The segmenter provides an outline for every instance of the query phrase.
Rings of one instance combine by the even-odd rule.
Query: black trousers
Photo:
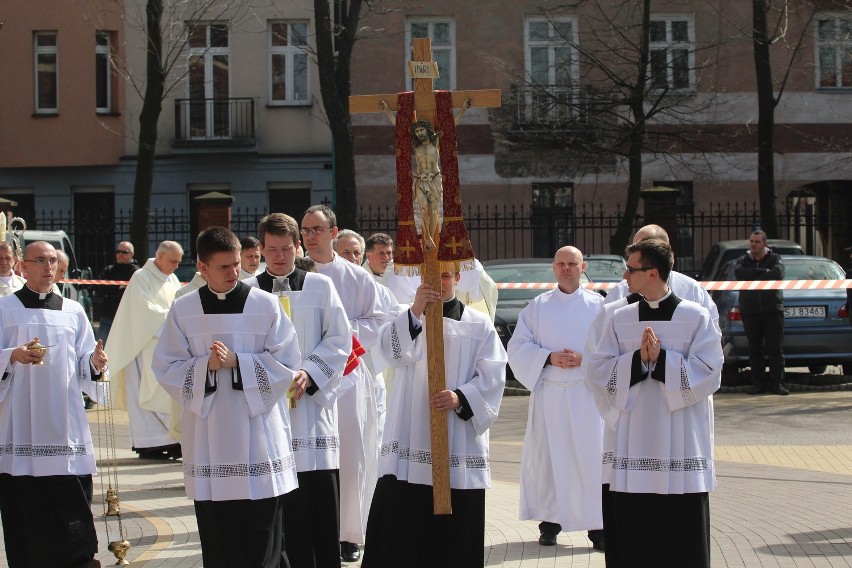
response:
[[[283,544],[283,501],[280,496],[265,499],[253,500],[207,501],[194,501],[195,510],[201,544],[203,564],[205,568],[291,568]]]
[[[63,568],[75,568],[93,558],[98,549],[97,537],[91,508],[92,490],[92,476],[12,476],[8,474],[0,474],[0,513],[2,520],[7,561],[10,568],[30,568],[36,566],[47,566]]]
[[[373,568],[478,568],[484,565],[485,489],[451,489],[452,515],[434,515],[431,485],[412,484],[397,480],[395,476],[385,475],[378,480],[369,515],[362,568]]]
[[[610,484],[602,484],[602,509],[603,527],[605,543],[605,564],[607,568],[616,568],[618,565],[618,548],[617,533],[615,519],[615,505],[613,493],[610,490]]]
[[[294,568],[339,568],[341,562],[339,544],[340,539],[339,484],[339,469],[302,472],[297,473],[299,488],[283,496],[284,508],[284,533],[286,537],[285,547],[289,561]]]
[[[785,362],[781,345],[784,337],[784,312],[767,312],[769,313],[742,314],[742,320],[749,347],[749,358],[754,384],[767,383],[765,372],[765,358],[769,359],[769,383],[776,384],[783,380]]]
[[[610,491],[616,536],[616,540],[612,545],[606,540],[606,568],[656,568],[667,567],[690,568],[710,568],[710,521],[708,493],[696,493],[676,495],[667,495],[640,493],[627,493]]]

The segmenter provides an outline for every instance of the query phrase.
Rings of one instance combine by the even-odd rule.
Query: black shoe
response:
[[[769,392],[769,388],[767,384],[763,383],[757,383],[747,388],[747,394],[751,395],[764,394]]]
[[[605,549],[604,531],[601,529],[596,530],[590,530],[587,535],[589,539],[592,543],[592,549],[600,551],[604,551]]]
[[[538,541],[541,546],[555,546],[557,543],[557,539],[558,533],[548,532],[542,532],[538,540]]]
[[[87,396],[83,396],[84,402],[84,408],[85,410],[89,410],[95,407],[96,403]]]
[[[771,390],[772,394],[780,395],[784,396],[789,395],[789,390],[783,385],[779,383],[775,383],[777,384],[773,384]]]
[[[360,557],[360,550],[358,545],[350,542],[342,541],[340,544],[340,550],[341,560],[347,562],[356,562]]]

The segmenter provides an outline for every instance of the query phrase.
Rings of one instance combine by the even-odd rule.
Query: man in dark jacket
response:
[[[117,310],[127,285],[105,285],[97,287],[97,292],[104,298],[103,305],[103,311],[99,321],[99,326],[96,332],[96,339],[101,339],[105,345]],[[107,266],[99,275],[99,279],[106,280],[129,281],[133,273],[140,267],[133,263],[134,248],[131,242],[120,242],[117,247],[115,253],[117,263]]]
[[[784,317],[783,294],[781,290],[772,290],[750,291],[742,290],[739,295],[740,311],[745,332],[749,345],[749,358],[752,371],[753,383],[748,394],[758,394],[769,392],[780,395],[789,395],[789,390],[781,384],[784,374],[785,362],[781,345],[784,334]],[[767,237],[765,231],[757,230],[752,233],[749,243],[749,251],[736,261],[735,272],[736,278],[741,281],[768,280],[782,280],[784,276],[784,267],[780,257],[767,248]],[[769,378],[767,382],[764,356],[769,359]]]
[[[847,295],[847,301],[846,305],[847,311],[847,315],[851,326],[852,324],[852,287],[846,289]],[[852,279],[852,245],[843,250],[849,255],[850,261],[850,267],[846,271],[845,279]]]

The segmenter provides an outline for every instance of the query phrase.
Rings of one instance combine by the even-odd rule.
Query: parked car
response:
[[[749,240],[736,240],[720,241],[713,245],[706,256],[697,280],[711,280],[711,276],[715,275],[721,266],[744,255],[749,249]],[[780,255],[804,255],[804,251],[799,244],[793,241],[776,239],[768,239],[767,244],[770,250]]]
[[[486,272],[497,284],[504,283],[557,283],[552,267],[552,259],[542,258],[512,259],[486,261],[482,263]],[[542,293],[547,292],[549,288],[521,288],[519,289],[499,289],[495,320],[495,328],[505,348],[515,329],[520,311],[528,305],[530,301]],[[587,275],[581,274],[581,283],[585,284],[591,281]],[[507,365],[507,379],[514,379],[511,368]]]
[[[29,244],[36,241],[45,241],[52,245],[56,250],[65,252],[69,259],[67,277],[71,279],[92,279],[92,273],[90,267],[81,267],[78,263],[68,235],[62,230],[53,231],[25,230],[22,236],[21,246],[25,247]],[[89,320],[92,321],[93,314],[92,299],[87,285],[66,283],[60,285],[63,297],[75,300],[83,306]]]
[[[807,366],[811,372],[824,372],[827,365],[842,365],[844,374],[852,374],[852,328],[847,320],[846,289],[826,289],[822,290],[783,290],[785,311],[783,351],[788,365]],[[748,343],[744,332],[738,303],[739,291],[713,291],[711,295],[718,308],[726,368],[731,371],[748,365]],[[834,261],[823,257],[799,255],[782,256],[785,269],[784,280],[829,280],[846,278],[843,269]],[[731,281],[736,280],[734,273],[736,261],[729,261],[718,270],[712,280]]]
[[[617,255],[603,254],[591,254],[583,257],[587,264],[585,273],[592,282],[608,282],[617,283],[623,280],[623,275],[627,267],[625,259],[621,256]],[[607,295],[607,290],[598,290],[603,297]]]

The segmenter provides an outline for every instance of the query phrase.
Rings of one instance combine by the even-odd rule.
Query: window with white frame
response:
[[[35,113],[54,114],[58,112],[58,53],[57,34],[54,30],[50,32],[35,32],[34,37],[35,94]]]
[[[426,38],[431,38],[432,58],[437,64],[440,77],[434,80],[433,88],[437,90],[454,90],[456,86],[455,22],[447,18],[417,18],[406,21],[406,45],[410,50],[413,39]],[[413,89],[411,78],[406,74],[406,85],[408,89]],[[409,51],[407,60],[413,60],[413,53]]]
[[[817,84],[818,88],[852,88],[852,16],[846,15],[819,15],[816,20],[816,56]]]
[[[210,23],[192,22],[187,24],[189,60],[187,85],[188,89],[189,107],[186,117],[188,124],[183,126],[192,138],[222,138],[231,136],[230,88],[229,55],[229,31],[227,22],[216,22]]]
[[[650,23],[650,84],[652,88],[663,91],[688,92],[694,90],[694,56],[695,48],[693,19],[690,15],[666,16],[652,15]]]
[[[95,72],[96,112],[101,113],[111,113],[111,72],[110,67],[111,49],[110,32],[104,31],[96,31],[95,56]]]
[[[270,79],[269,102],[273,105],[302,105],[309,104],[309,92],[307,42],[308,22],[292,21],[286,22],[270,22],[269,27],[269,75]]]
[[[576,49],[577,39],[577,22],[575,18],[556,18],[530,17],[525,20],[525,69],[529,84],[518,90],[518,102],[519,122],[528,123],[555,124],[569,121],[574,114],[579,76],[579,69]]]

